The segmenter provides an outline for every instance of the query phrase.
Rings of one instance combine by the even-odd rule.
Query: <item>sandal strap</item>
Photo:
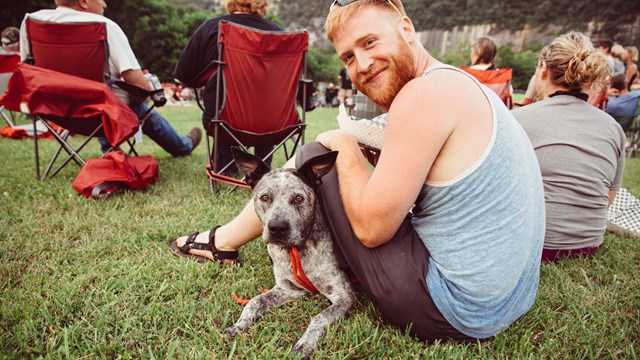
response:
[[[212,228],[209,235],[208,250],[210,250],[216,260],[238,260],[239,254],[238,250],[226,251],[217,249],[215,245],[215,234],[216,230],[221,226],[217,225]]]
[[[190,235],[189,235],[184,245],[180,247],[181,251],[186,254],[190,249],[205,250],[209,250],[209,248],[208,244],[204,243],[198,243],[194,241],[199,233],[200,232],[196,232]]]

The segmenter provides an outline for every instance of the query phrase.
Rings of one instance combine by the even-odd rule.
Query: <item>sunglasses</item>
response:
[[[338,5],[342,7],[346,6],[358,0],[335,0],[330,4],[330,9],[334,7],[336,5]],[[395,4],[390,0],[386,0],[386,4],[387,3],[392,6],[395,11],[402,17],[404,16],[399,10]]]

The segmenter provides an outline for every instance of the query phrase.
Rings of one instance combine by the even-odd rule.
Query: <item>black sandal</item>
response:
[[[207,262],[212,261],[220,263],[222,265],[235,265],[242,266],[242,262],[239,258],[239,250],[225,251],[217,249],[215,245],[215,231],[220,227],[219,225],[213,227],[210,232],[208,243],[197,243],[195,240],[199,232],[195,232],[188,237],[184,245],[180,247],[177,246],[177,240],[171,243],[171,250],[175,255],[200,262]],[[209,251],[213,254],[213,260],[207,257],[196,255],[189,253],[189,249],[193,249]]]

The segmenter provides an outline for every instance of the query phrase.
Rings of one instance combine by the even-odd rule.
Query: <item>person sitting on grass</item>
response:
[[[624,131],[628,130],[632,123],[636,115],[638,107],[638,102],[640,98],[640,89],[629,92],[626,80],[626,76],[622,73],[611,75],[611,85],[609,91],[609,99],[605,111],[610,115],[616,119]]]
[[[309,158],[332,150],[339,151],[336,167],[324,177],[318,192],[341,265],[353,273],[370,299],[391,324],[423,340],[450,340],[469,342],[490,338],[504,330],[531,307],[536,297],[544,232],[544,197],[542,181],[533,149],[525,133],[498,97],[463,70],[440,63],[425,50],[399,0],[335,0],[330,9],[325,27],[327,33],[356,88],[388,113],[384,147],[372,172],[355,138],[341,129],[320,134],[315,142],[307,143],[286,166],[300,166]],[[250,201],[233,220],[212,230],[181,237],[172,243],[172,249],[177,255],[230,263],[238,263],[238,248],[261,235],[262,227]],[[464,98],[467,106],[459,107],[459,98]]]
[[[604,82],[611,72],[605,55],[595,49],[587,36],[578,32],[570,32],[555,39],[541,51],[536,72],[536,91],[544,100],[513,110],[513,114],[523,126],[533,145],[541,168],[544,184],[546,204],[546,231],[542,261],[554,261],[560,258],[594,254],[602,246],[606,224],[607,209],[614,199],[622,180],[625,159],[624,148],[625,135],[618,123],[608,114],[587,103],[587,90]]]

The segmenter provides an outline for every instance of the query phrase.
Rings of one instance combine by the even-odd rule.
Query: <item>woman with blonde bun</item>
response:
[[[606,224],[608,206],[612,203],[621,184],[625,159],[624,148],[625,136],[620,126],[611,116],[587,103],[587,91],[606,82],[611,72],[604,54],[595,50],[589,38],[579,32],[570,32],[555,39],[541,51],[536,74],[536,90],[543,100],[528,106],[516,109],[512,112],[521,124],[532,142],[540,165],[544,183],[546,210],[546,230],[542,261],[554,261],[563,257],[583,256],[593,254],[602,246]]]

